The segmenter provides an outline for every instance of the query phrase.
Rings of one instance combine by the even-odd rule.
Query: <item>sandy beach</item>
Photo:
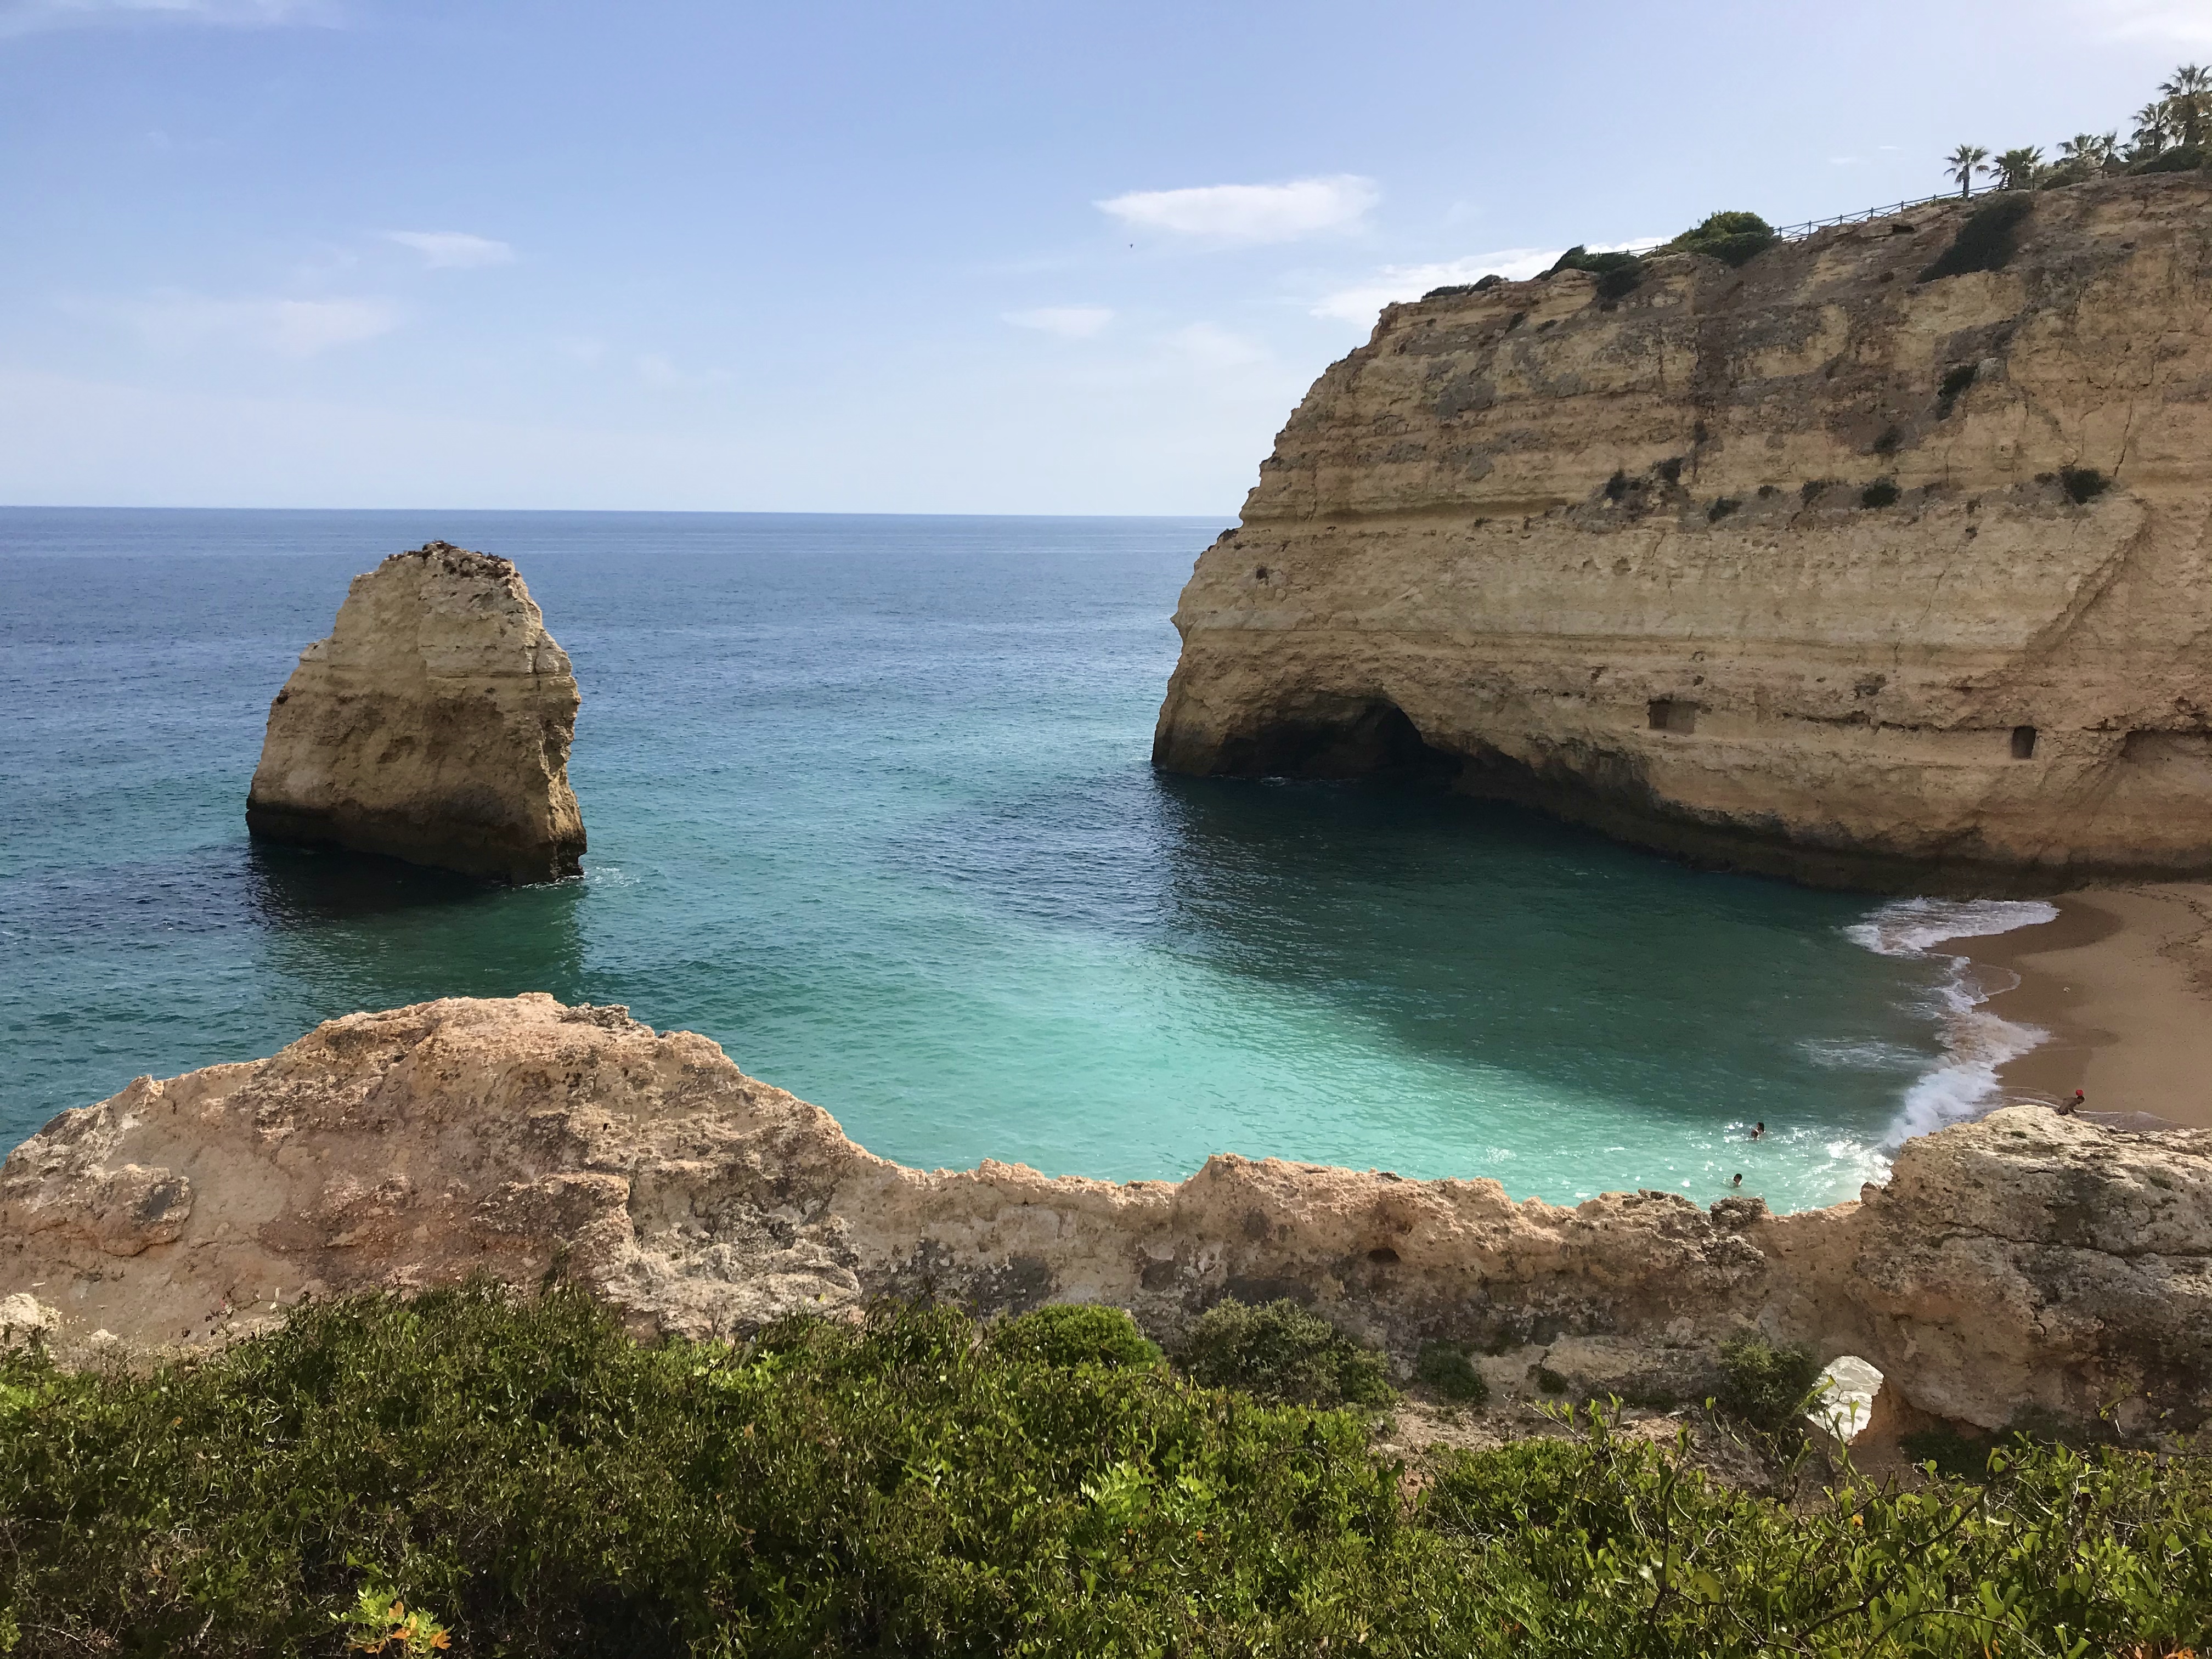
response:
[[[2006,1100],[2059,1102],[2081,1089],[2094,1114],[2143,1114],[2191,1127],[2212,1127],[2212,884],[2191,883],[2093,889],[2059,896],[2056,920],[1984,939],[1963,940],[1977,966],[2005,969],[2021,976],[2019,987],[1991,996],[1990,1012],[2050,1031],[2051,1038],[1999,1070]]]

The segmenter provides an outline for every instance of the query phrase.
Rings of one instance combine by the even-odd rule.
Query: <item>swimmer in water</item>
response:
[[[1753,1140],[1763,1139],[1766,1132],[1766,1127],[1762,1121],[1756,1122],[1748,1138]]]
[[[1732,1188],[1740,1188],[1742,1183],[1743,1178],[1741,1173],[1737,1173],[1733,1177],[1730,1184]]]

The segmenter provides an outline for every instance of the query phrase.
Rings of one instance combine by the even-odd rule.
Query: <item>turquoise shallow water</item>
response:
[[[1215,1150],[1468,1176],[1557,1200],[1642,1185],[1716,1197],[1735,1170],[1782,1209],[1835,1200],[1872,1176],[1913,1081],[1938,1064],[1943,962],[1875,955],[1846,935],[1872,902],[1686,869],[1506,808],[1353,787],[1160,779],[1146,765],[1151,722],[1176,650],[1168,615],[1212,523],[580,514],[76,512],[0,509],[0,1134],[8,1141],[129,1079],[269,1053],[325,1017],[444,994],[545,990],[712,1035],[744,1069],[827,1107],[871,1149],[915,1164],[961,1166],[988,1156],[1115,1179],[1186,1175]],[[362,568],[434,536],[514,557],[576,666],[585,700],[571,769],[592,842],[582,881],[507,891],[371,860],[253,848],[241,820],[268,701]]]

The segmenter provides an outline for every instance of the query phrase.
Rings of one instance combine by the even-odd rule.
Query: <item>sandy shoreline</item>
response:
[[[2020,975],[2021,985],[1991,996],[1988,1010],[2005,1019],[2045,1029],[2051,1038],[1998,1069],[2003,1102],[2063,1100],[2081,1088],[2094,1114],[2144,1114],[2191,1127],[2212,1127],[2212,883],[2188,883],[2085,890],[2058,897],[2057,919],[1997,935],[1949,942],[1937,951],[1964,951],[1978,968],[2002,968]]]

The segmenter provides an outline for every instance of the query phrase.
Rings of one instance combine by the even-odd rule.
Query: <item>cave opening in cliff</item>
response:
[[[1462,769],[1462,757],[1429,744],[1403,710],[1388,698],[1308,695],[1285,705],[1256,729],[1224,744],[1219,772],[1232,775],[1322,780],[1365,780],[1401,784],[1447,786]]]
[[[2030,726],[2020,726],[2013,728],[2010,736],[2010,751],[2012,758],[2018,760],[2032,759],[2035,752],[2038,735],[2036,727]]]

